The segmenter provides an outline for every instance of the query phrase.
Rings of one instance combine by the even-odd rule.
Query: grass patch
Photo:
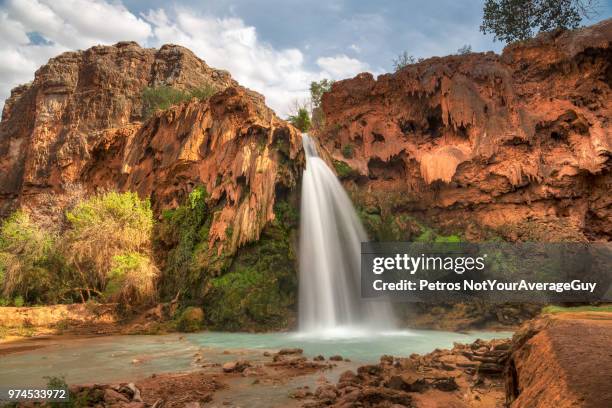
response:
[[[196,98],[201,100],[205,100],[209,98],[218,91],[211,85],[206,85],[188,90],[177,89],[166,85],[156,87],[147,87],[143,90],[142,97],[143,103],[142,114],[145,119],[149,117],[158,110],[165,110],[173,106],[192,99]]]
[[[352,168],[349,164],[343,161],[339,160],[334,160],[333,163],[338,177],[342,179],[358,175],[357,171]]]

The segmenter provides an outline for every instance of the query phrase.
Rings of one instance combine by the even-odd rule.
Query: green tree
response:
[[[460,55],[466,55],[472,53],[472,48],[470,44],[465,44],[465,45],[461,47],[457,50],[457,54]]]
[[[50,290],[57,282],[54,272],[55,244],[55,236],[32,220],[29,214],[23,211],[18,210],[3,222],[0,228],[0,287],[5,298],[21,298],[27,302],[32,302],[46,299]]]
[[[323,79],[319,81],[315,81],[311,82],[310,86],[311,102],[314,109],[320,108],[323,94],[330,91],[334,81],[326,79]]]
[[[596,13],[596,5],[594,0],[485,0],[483,12],[483,20],[480,30],[486,34],[490,33],[494,34],[494,39],[509,43],[512,42],[525,40],[532,37],[539,32],[551,31],[558,28],[567,29],[573,29],[578,27],[583,17],[590,18]]]
[[[153,222],[153,215],[149,200],[141,200],[136,193],[128,192],[124,193],[111,192],[97,195],[78,203],[73,209],[67,211],[66,216],[69,226],[63,237],[63,248],[67,262],[76,272],[83,291],[91,298],[92,294],[105,295],[124,302],[141,301],[153,292],[151,288],[157,275],[157,270],[150,259]]]
[[[412,55],[408,54],[407,50],[402,52],[393,60],[393,65],[395,73],[396,72],[409,65],[417,63],[417,59]]]
[[[306,107],[303,106],[298,108],[296,115],[291,115],[287,118],[291,124],[297,128],[302,132],[307,132],[311,126],[311,122],[310,115]]]

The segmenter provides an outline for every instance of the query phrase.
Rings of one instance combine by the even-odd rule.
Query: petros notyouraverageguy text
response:
[[[450,282],[430,281],[422,279],[418,281],[401,280],[394,282],[385,282],[381,280],[375,280],[373,283],[374,290],[379,291],[442,291],[449,290],[456,291],[460,290],[479,291],[553,291],[559,293],[570,291],[586,291],[593,293],[598,283],[590,282],[583,282],[579,280],[574,280],[570,282],[530,282],[525,280],[521,280],[517,282],[502,282],[495,280],[476,281],[474,280],[466,280],[462,282]]]

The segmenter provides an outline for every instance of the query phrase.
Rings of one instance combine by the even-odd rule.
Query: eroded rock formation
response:
[[[410,235],[410,219],[414,217],[444,231],[460,232],[470,239],[483,239],[492,234],[508,239],[563,240],[610,240],[612,228],[611,161],[612,147],[612,47],[612,20],[606,20],[594,26],[575,31],[546,34],[528,42],[507,47],[502,54],[484,53],[433,58],[408,66],[396,73],[379,76],[377,80],[367,73],[334,84],[331,91],[323,96],[324,129],[320,131],[319,138],[334,159],[339,174],[343,175],[365,215],[396,234],[391,239],[403,239]]]
[[[83,51],[63,53],[37,71],[33,82],[16,88],[6,102],[0,126],[0,208],[5,215],[17,206],[44,207],[49,204],[49,192],[54,194],[53,202],[77,184],[90,193],[100,188],[136,191],[143,197],[150,197],[157,211],[177,207],[196,185],[204,186],[214,204],[221,203],[209,234],[211,242],[225,241],[227,227],[233,228],[230,250],[257,239],[265,224],[274,218],[273,207],[277,188],[288,189],[296,185],[300,163],[297,157],[301,146],[299,133],[267,108],[263,96],[239,86],[227,72],[210,68],[190,51],[180,46],[166,45],[158,49],[144,49],[131,41],[109,46],[99,46]],[[221,91],[207,101],[193,100],[160,113],[142,124],[142,92],[145,87],[158,85],[186,89],[209,85]]]
[[[237,84],[227,72],[210,68],[187,49],[173,45],[166,45],[159,49],[144,49],[132,42],[125,42],[110,46],[96,46],[85,51],[67,52],[53,58],[36,72],[34,82],[15,88],[5,103],[0,126],[0,168],[3,176],[0,180],[0,196],[3,213],[9,211],[15,200],[25,202],[26,198],[45,191],[61,192],[65,183],[78,181],[84,168],[92,159],[92,151],[107,137],[108,129],[115,129],[142,119],[142,91],[146,86],[169,85],[179,88],[189,88],[208,85],[223,89]]]
[[[162,272],[160,287],[162,298],[182,297],[205,303],[208,322],[217,327],[286,327],[295,299],[294,229],[298,228],[293,216],[297,209],[296,189],[304,161],[300,133],[266,106],[263,96],[238,85],[227,72],[212,69],[187,49],[168,44],[159,49],[143,49],[133,42],[61,54],[38,70],[33,83],[16,88],[6,103],[0,128],[0,218],[19,207],[30,208],[42,221],[57,226],[64,210],[76,200],[100,190],[136,191],[141,197],[150,199],[159,221],[153,238],[158,266]],[[188,90],[212,87],[217,92],[209,98],[193,98],[143,119],[143,89],[161,85]],[[229,277],[212,281],[226,272],[231,273]]]

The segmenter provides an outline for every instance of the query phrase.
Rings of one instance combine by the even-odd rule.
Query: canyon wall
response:
[[[144,49],[131,41],[110,46],[97,46],[84,51],[62,53],[37,71],[33,82],[16,88],[6,102],[0,125],[0,216],[6,216],[19,207],[28,209],[43,222],[55,225],[63,219],[63,211],[77,200],[94,193],[112,190],[137,192],[143,199],[150,198],[157,220],[154,241],[158,266],[162,271],[160,290],[163,298],[181,297],[189,302],[205,305],[210,326],[246,328],[250,325],[270,327],[286,326],[295,302],[296,271],[295,264],[297,189],[304,160],[299,131],[280,119],[267,107],[263,96],[240,86],[227,72],[210,68],[187,49],[171,44],[158,49]],[[145,118],[143,114],[143,90],[164,85],[187,91],[207,87],[217,91],[209,98],[193,98]]]
[[[322,107],[325,125],[317,134],[361,211],[362,217],[374,237],[388,240],[414,238],[423,232],[425,225],[447,234],[458,234],[473,240],[499,237],[510,240],[610,240],[612,228],[612,159],[612,103],[612,19],[577,31],[543,34],[532,40],[506,47],[501,56],[491,52],[431,58],[377,78],[367,73],[337,83],[323,96]]]
[[[37,71],[33,82],[16,88],[6,102],[0,125],[0,211],[5,216],[18,206],[42,209],[54,205],[77,187],[90,192],[112,189],[136,191],[143,197],[150,197],[156,210],[176,208],[196,185],[205,185],[211,201],[222,204],[211,228],[211,243],[225,240],[225,230],[231,225],[234,231],[230,245],[232,249],[258,239],[263,226],[274,218],[273,207],[277,186],[287,189],[296,187],[301,143],[300,134],[266,107],[263,96],[239,86],[227,72],[210,68],[190,51],[180,46],[166,45],[158,49],[145,49],[132,42],[124,42],[111,46],[97,46],[84,51],[68,52],[55,57]],[[193,100],[157,114],[143,123],[142,110],[142,93],[144,88],[161,85],[187,89],[208,85],[220,91],[207,101]],[[287,166],[278,165],[282,159]]]

